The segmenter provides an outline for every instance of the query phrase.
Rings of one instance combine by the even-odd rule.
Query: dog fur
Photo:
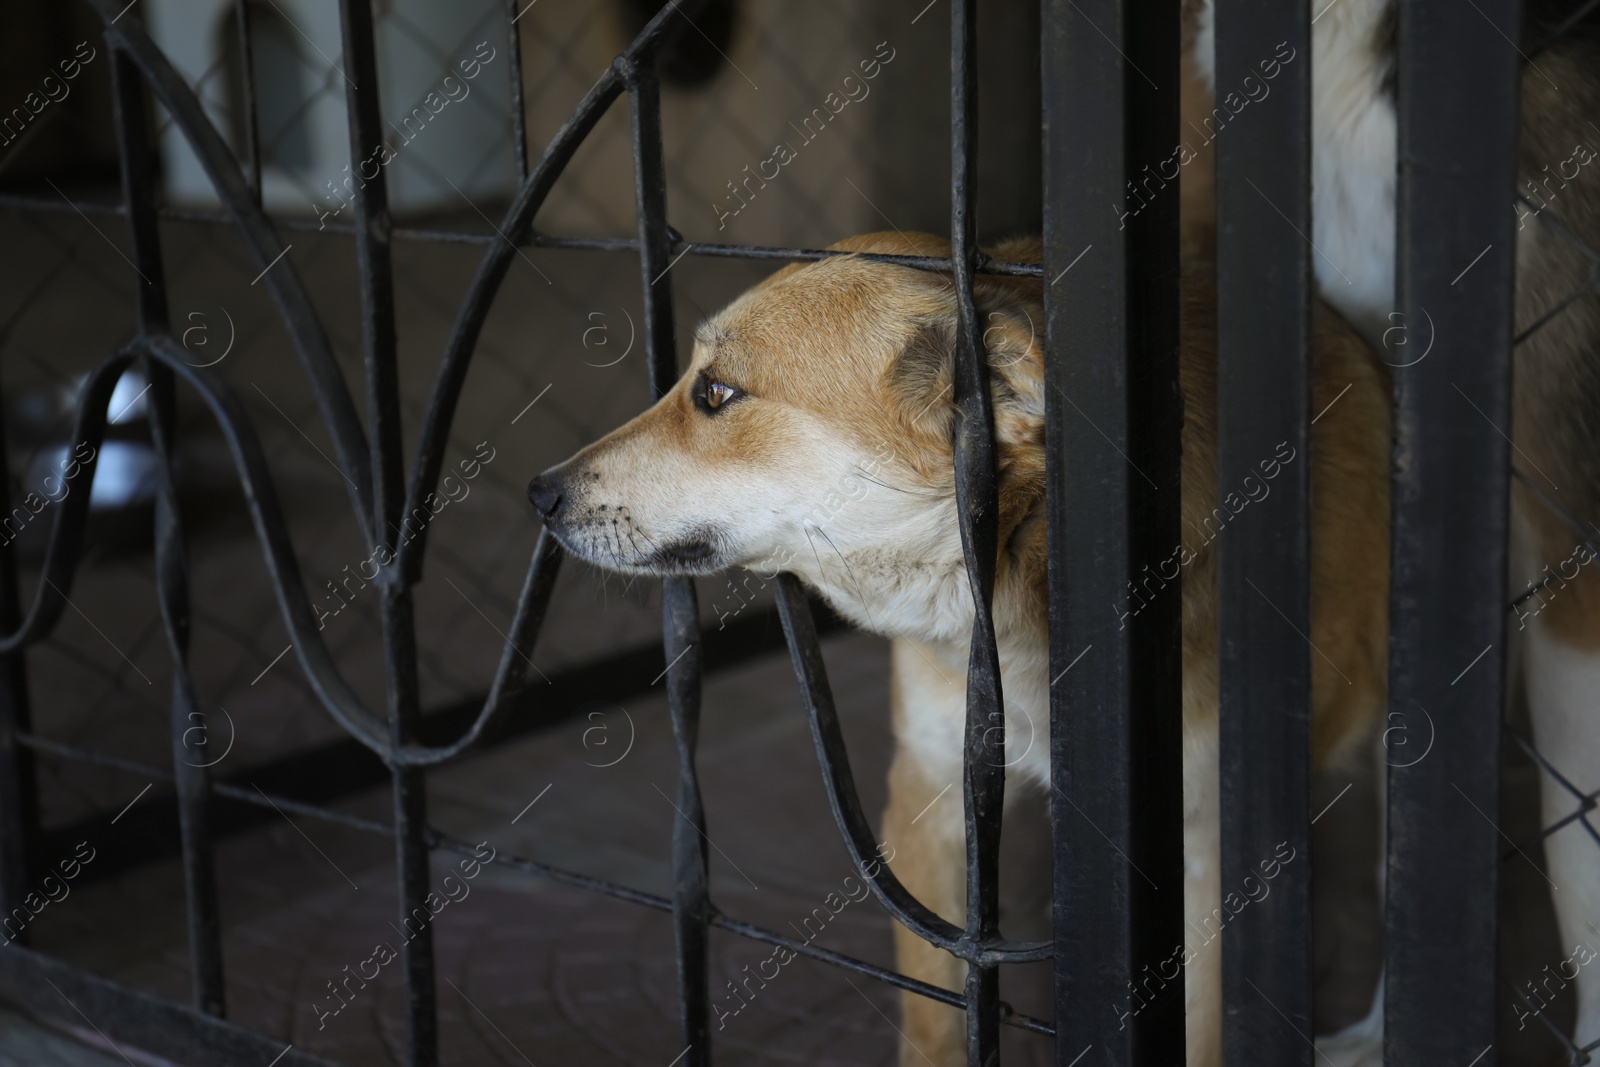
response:
[[[1509,591],[1513,597],[1544,583],[1515,613],[1513,663],[1519,659],[1536,745],[1576,787],[1588,794],[1600,789],[1600,715],[1593,698],[1600,680],[1600,578],[1583,543],[1600,536],[1600,297],[1591,289],[1515,348],[1513,462],[1533,486],[1514,484]],[[1313,260],[1321,291],[1397,363],[1413,356],[1385,340],[1425,341],[1418,330],[1403,330],[1395,313],[1396,0],[1311,0],[1320,13],[1313,26],[1312,73]],[[1585,286],[1592,268],[1572,237],[1600,252],[1600,132],[1590,118],[1600,114],[1600,35],[1591,16],[1536,53],[1522,71],[1517,201],[1507,207],[1516,214],[1516,329],[1520,335]],[[1600,845],[1575,821],[1543,842],[1563,946],[1589,942],[1600,922]],[[1600,974],[1578,972],[1575,1041],[1580,1047],[1600,1039]],[[1573,7],[1534,0],[1525,18],[1524,53],[1533,50]],[[1543,825],[1555,824],[1579,806],[1551,775],[1542,773]],[[1200,5],[1194,61],[1210,81],[1213,14],[1209,2]],[[1368,1025],[1365,1053],[1350,1064],[1378,1064],[1382,1029]]]
[[[861,627],[892,638],[892,716],[896,742],[883,835],[895,845],[894,870],[914,894],[946,918],[960,923],[964,910],[962,813],[959,803],[929,804],[961,775],[966,656],[973,613],[956,522],[951,435],[956,300],[949,277],[847,256],[780,270],[699,327],[688,372],[657,405],[535,480],[530,492],[554,536],[573,554],[604,568],[642,574],[708,574],[733,566],[789,569]],[[1313,657],[1314,755],[1319,760],[1367,735],[1384,705],[1387,633],[1389,391],[1386,371],[1347,323],[1325,306],[1315,318],[1315,403],[1320,409],[1346,391],[1313,428],[1312,639],[1346,676]],[[986,332],[998,445],[999,545],[994,607],[1009,737],[1038,737],[1010,768],[1008,793],[1040,789],[1049,781],[1043,429],[1042,294],[1038,279],[984,276],[973,287]],[[1208,539],[1182,568],[1186,911],[1192,938],[1222,913],[1218,874],[1216,729],[1218,632],[1215,556]],[[1186,271],[1183,286],[1180,375],[1185,404],[1181,494],[1184,529],[1213,530],[1222,514],[1216,471],[1214,291],[1207,271]],[[1190,1064],[1220,1065],[1220,948],[1197,944],[1187,974]],[[961,1014],[909,994],[904,999],[902,1063],[964,1063]],[[897,928],[900,967],[914,976],[959,990],[965,965]],[[834,247],[846,251],[947,257],[949,244],[927,235],[857,236]],[[1038,262],[1039,242],[1008,242],[989,250],[1000,259]],[[707,401],[717,384],[734,389],[718,407]]]

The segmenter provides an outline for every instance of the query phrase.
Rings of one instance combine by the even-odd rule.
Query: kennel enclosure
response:
[[[90,494],[69,495],[55,508],[39,584],[26,608],[11,547],[0,554],[0,914],[26,910],[41,870],[34,755],[129,767],[172,786],[179,823],[193,997],[179,1005],[104,979],[15,941],[0,956],[0,995],[48,1018],[89,1019],[109,1037],[181,1062],[310,1064],[330,1062],[229,1022],[212,832],[214,796],[381,835],[392,842],[402,925],[428,907],[431,860],[481,859],[473,844],[430,826],[425,770],[461,760],[523,700],[563,552],[547,534],[533,550],[486,699],[441,727],[423,717],[414,615],[431,528],[413,523],[448,471],[450,429],[487,317],[522,246],[637,255],[643,315],[637,326],[653,399],[679,376],[672,268],[684,255],[799,263],[834,254],[813,248],[687,242],[670,223],[658,58],[667,41],[702,32],[706,2],[662,5],[539,154],[527,152],[519,23],[528,6],[507,2],[499,25],[513,130],[515,195],[487,236],[418,232],[414,238],[479,244],[482,259],[441,349],[427,406],[408,449],[399,396],[391,205],[385,168],[351,185],[349,215],[331,228],[352,238],[359,279],[363,389],[351,390],[288,249],[303,222],[264,211],[252,4],[237,6],[244,151],[233,148],[128,4],[87,0],[102,22],[113,91],[123,199],[140,326],[86,381],[71,438],[101,446],[113,391],[128,367],[144,367],[158,459],[153,552],[172,681],[170,767],[44,737],[31,727],[26,656],[68,610]],[[965,769],[967,920],[959,926],[931,912],[880,863],[867,879],[893,920],[969,963],[965,988],[944,990],[720,911],[708,880],[711,827],[695,761],[702,674],[716,662],[689,579],[662,581],[665,679],[678,755],[670,896],[502,852],[483,862],[672,914],[680,1037],[661,1063],[707,1065],[716,1051],[706,946],[713,927],[964,1009],[969,1063],[997,1063],[1003,1026],[1033,1032],[1060,1064],[1174,1064],[1183,1058],[1182,977],[1148,978],[1184,942],[1179,598],[1155,598],[1124,625],[1114,609],[1179,542],[1178,196],[1150,172],[1180,144],[1180,5],[1048,0],[1040,5],[1044,266],[993,261],[979,250],[977,0],[936,0],[915,17],[949,21],[951,258],[873,257],[951,276],[959,294],[955,487],[976,615],[969,666]],[[1507,537],[1511,344],[1519,5],[1487,0],[1467,14],[1436,0],[1399,3],[1398,322],[1434,359],[1396,369],[1390,709],[1428,708],[1440,728],[1428,759],[1389,771],[1385,1013],[1387,1062],[1495,1062],[1496,895],[1503,840],[1491,815],[1499,810]],[[1217,139],[1220,485],[1234,485],[1283,442],[1303,456],[1310,450],[1311,213],[1312,6],[1216,1],[1218,99],[1278,57],[1271,93]],[[236,229],[250,250],[315,397],[381,599],[384,700],[376,709],[354,689],[322,636],[262,442],[240,400],[184,347],[166,292],[160,193],[152,99],[190,146],[223,209],[210,220]],[[172,462],[178,391],[200,398],[225,437],[300,670],[347,738],[381,759],[393,799],[389,821],[370,820],[217,778],[192,727],[202,704],[188,678],[189,572]],[[993,418],[972,279],[983,272],[1038,277],[1044,289],[1049,509],[1053,938],[1009,941],[999,927],[999,834],[1007,762],[991,598],[996,547]],[[1228,528],[1222,555],[1221,764],[1223,885],[1236,884],[1282,845],[1310,855],[1310,466],[1298,463]],[[1287,863],[1270,896],[1222,928],[1226,1062],[1312,1063],[1311,865]],[[828,682],[812,606],[796,580],[778,581],[778,609],[838,832],[863,870],[876,850]],[[535,230],[538,212],[597,123],[613,104],[630,112],[637,234],[566,238]],[[386,138],[371,0],[340,0],[340,58],[352,167]],[[407,989],[406,1063],[439,1064],[438,969],[426,921],[399,954]],[[1000,967],[1052,959],[1056,1011],[1037,1019],[1000,1000]],[[1461,419],[1457,391],[1469,394],[1486,418]],[[1571,790],[1583,824],[1596,798]],[[46,210],[8,195],[8,210]]]

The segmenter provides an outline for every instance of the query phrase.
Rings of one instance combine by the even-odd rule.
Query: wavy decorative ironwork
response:
[[[531,554],[510,632],[481,709],[465,732],[447,745],[423,745],[412,739],[419,715],[410,589],[421,579],[428,527],[401,544],[391,532],[437,488],[447,439],[482,328],[520,244],[573,244],[561,239],[534,239],[532,221],[574,154],[611,104],[626,92],[632,103],[639,237],[616,245],[639,250],[652,393],[662,396],[676,379],[670,280],[660,277],[682,240],[667,223],[655,54],[689,5],[666,5],[595,83],[531,168],[519,153],[519,187],[463,299],[438,364],[408,476],[401,449],[387,189],[382,173],[357,192],[353,233],[360,267],[367,420],[364,428],[351,391],[277,229],[259,204],[259,159],[251,134],[250,179],[179,74],[138,24],[105,0],[89,0],[105,23],[116,66],[124,193],[142,274],[139,334],[89,374],[74,421],[74,436],[98,450],[106,434],[106,406],[122,373],[142,360],[153,380],[154,437],[161,470],[157,512],[158,595],[173,668],[174,770],[143,769],[178,785],[197,1010],[221,1016],[225,1001],[206,806],[213,792],[258,803],[237,786],[215,785],[183,757],[183,729],[197,702],[187,667],[188,599],[184,546],[171,470],[174,386],[180,382],[203,401],[226,441],[290,644],[317,700],[338,726],[387,762],[396,783],[395,820],[388,826],[356,820],[396,840],[404,914],[426,893],[427,851],[453,844],[428,828],[420,769],[460,757],[492,726],[508,695],[526,685],[526,665],[550,602],[563,552],[545,532]],[[995,858],[1003,774],[986,725],[1000,705],[998,662],[987,604],[993,585],[995,472],[986,372],[970,291],[974,271],[1038,275],[1038,265],[993,263],[977,251],[968,209],[976,146],[966,139],[956,145],[959,190],[952,258],[873,256],[918,269],[952,271],[962,292],[957,491],[974,596],[982,606],[974,634],[968,753],[971,920],[965,930],[940,919],[881,867],[871,887],[892,914],[923,938],[971,962],[977,979],[960,995],[723,917],[710,901],[705,844],[706,819],[694,766],[700,683],[698,611],[688,579],[664,581],[668,693],[681,758],[673,852],[676,889],[670,901],[526,861],[523,868],[674,912],[677,929],[685,1064],[709,1063],[707,930],[714,925],[888,980],[897,986],[968,1009],[978,1048],[994,1049],[1000,1022],[1050,1034],[1049,1025],[1016,1012],[998,999],[994,966],[1049,956],[1050,943],[1012,943],[998,937]],[[213,371],[191,364],[168,329],[149,136],[142,110],[144,85],[171,115],[209,176],[224,212],[255,258],[329,430],[357,523],[370,550],[389,559],[373,582],[382,590],[388,701],[382,714],[366,706],[345,678],[320,634],[264,450],[240,401]],[[858,862],[866,859],[871,834],[849,768],[808,607],[795,580],[785,575],[781,594],[784,620],[839,830]],[[0,655],[14,655],[48,635],[63,614],[82,544],[89,495],[64,499],[52,522],[39,586],[25,616],[0,641]],[[372,14],[367,0],[343,0],[341,9],[352,159],[380,134]],[[430,938],[406,948],[411,1063],[437,1063],[437,1028]],[[973,107],[971,0],[956,3],[956,48],[968,74],[955,89],[964,117]],[[819,250],[707,246],[703,254],[806,260],[836,254]],[[18,743],[71,758],[123,762],[22,731]],[[263,796],[319,818],[335,814]],[[249,19],[239,21],[248,50]]]

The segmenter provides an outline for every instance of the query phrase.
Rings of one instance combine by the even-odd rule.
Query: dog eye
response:
[[[738,388],[702,376],[694,393],[694,399],[697,406],[707,413],[713,413],[742,394]]]

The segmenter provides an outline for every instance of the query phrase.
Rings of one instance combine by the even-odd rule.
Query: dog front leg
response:
[[[1516,610],[1517,631],[1522,638],[1522,672],[1535,748],[1577,789],[1588,794],[1600,788],[1600,713],[1595,694],[1600,691],[1600,562],[1586,551],[1569,547],[1566,530],[1555,528],[1551,517],[1529,509],[1520,498],[1514,510],[1511,545],[1516,589],[1539,590]],[[1600,911],[1600,846],[1578,819],[1544,839],[1545,856],[1560,938],[1558,959],[1549,971],[1576,985],[1577,1007],[1574,1040],[1580,1047],[1600,1038]],[[1548,826],[1571,815],[1582,804],[1550,773],[1541,770],[1542,824]],[[1600,829],[1600,822],[1590,813],[1588,822]]]
[[[1585,794],[1600,789],[1600,710],[1594,705],[1600,688],[1600,651],[1565,643],[1537,618],[1529,625],[1525,652],[1526,684],[1536,747],[1566,779]],[[1557,888],[1552,896],[1560,932],[1560,963],[1553,969],[1576,984],[1577,1008],[1574,1041],[1581,1047],[1600,1039],[1600,900],[1600,846],[1578,819],[1544,839],[1549,879]],[[1547,826],[1571,815],[1582,803],[1548,772],[1541,773],[1543,822]],[[1600,830],[1600,820],[1589,814],[1589,823]]]
[[[889,800],[882,828],[892,871],[916,898],[947,920],[961,925],[965,916],[965,845],[961,782],[961,743],[965,696],[964,672],[953,668],[937,650],[899,638],[893,642],[891,700],[897,745],[889,776]],[[901,1067],[958,1067],[965,1063],[965,1019],[962,1010],[903,991]],[[898,969],[907,976],[960,993],[967,971],[963,962],[896,923],[894,931]]]
[[[1210,712],[1208,725],[1194,729],[1186,720],[1183,767],[1184,785],[1185,950],[1188,962],[1185,968],[1187,1064],[1191,1067],[1221,1067],[1222,977],[1220,851],[1220,808],[1215,711]]]

